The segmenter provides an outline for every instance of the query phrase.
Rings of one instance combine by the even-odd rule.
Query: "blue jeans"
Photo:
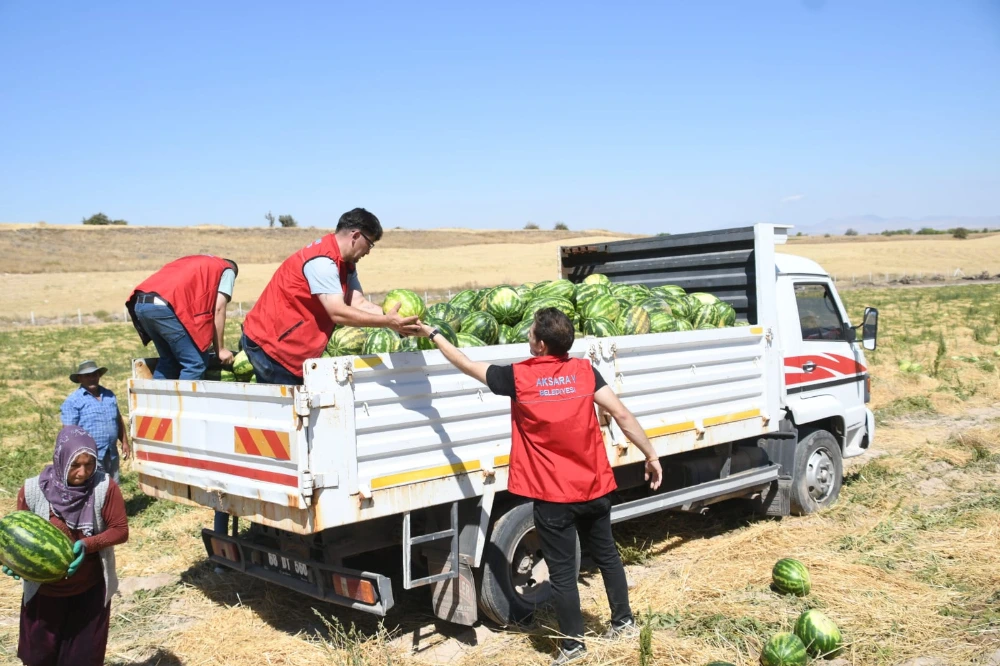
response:
[[[160,357],[153,375],[153,379],[202,379],[207,368],[209,356],[209,352],[201,352],[170,307],[153,303],[136,303],[134,309],[136,317],[153,342]]]
[[[296,376],[268,355],[252,340],[243,333],[241,340],[242,349],[246,354],[254,369],[258,384],[302,385],[304,379]]]
[[[120,483],[120,461],[117,450],[113,443],[105,452],[97,463],[97,467],[110,476],[116,483]]]

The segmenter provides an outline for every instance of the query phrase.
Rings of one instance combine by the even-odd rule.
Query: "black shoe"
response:
[[[603,634],[602,638],[606,640],[612,640],[620,638],[632,638],[638,635],[639,631],[634,619],[631,618],[618,624],[612,623],[609,629]]]
[[[569,650],[561,649],[555,659],[552,661],[550,666],[562,666],[562,665],[577,661],[585,657],[587,653],[586,647],[582,644]]]

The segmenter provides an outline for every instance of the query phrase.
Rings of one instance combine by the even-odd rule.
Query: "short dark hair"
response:
[[[229,259],[224,258],[224,262],[225,261],[231,265],[234,272],[235,276],[238,276],[238,266],[236,261]]]
[[[556,356],[561,356],[567,353],[574,341],[575,337],[574,328],[571,320],[567,315],[557,308],[550,307],[539,309],[534,316],[535,339],[545,342],[549,353]]]
[[[378,218],[373,214],[363,208],[355,208],[343,214],[340,218],[336,228],[336,232],[356,229],[362,232],[374,242],[380,240],[383,234],[382,227]]]

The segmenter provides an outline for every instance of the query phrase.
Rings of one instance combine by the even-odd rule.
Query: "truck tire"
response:
[[[838,442],[832,434],[824,430],[818,430],[809,434],[799,442],[796,448],[790,500],[791,513],[795,515],[804,515],[816,512],[835,503],[839,495],[842,483],[842,453]]]
[[[547,567],[541,553],[541,545],[534,528],[532,502],[515,505],[496,520],[485,548],[482,566],[476,578],[479,585],[478,604],[483,613],[500,626],[528,622],[536,608],[546,603],[551,597]],[[580,549],[578,540],[577,545],[577,571],[580,563]]]

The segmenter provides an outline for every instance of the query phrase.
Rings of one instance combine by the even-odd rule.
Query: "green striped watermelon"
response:
[[[513,287],[519,296],[524,300],[527,298],[529,293],[531,292],[533,283],[526,283]]]
[[[397,314],[402,317],[424,317],[426,309],[424,302],[415,292],[405,289],[394,289],[387,293],[382,305],[383,312],[387,313],[391,311],[397,303],[401,306]]]
[[[686,296],[667,295],[662,297],[669,307],[675,318],[689,320],[693,311],[691,302],[689,302]]]
[[[805,647],[799,637],[792,633],[783,632],[774,635],[767,641],[762,650],[760,659],[762,666],[805,666],[808,659]]]
[[[512,343],[524,343],[528,342],[528,334],[529,330],[533,324],[533,318],[531,319],[525,319],[514,327],[513,326],[514,334]]]
[[[339,326],[333,332],[327,345],[326,350],[330,356],[340,356],[360,354],[363,348],[364,343],[368,336],[368,332],[361,328],[346,326]]]
[[[583,283],[588,284],[610,285],[610,279],[606,275],[598,273],[594,273],[589,275],[584,278]]]
[[[684,297],[686,293],[684,289],[676,285],[661,285],[652,288],[652,293],[662,296],[667,296],[671,295]]]
[[[457,333],[457,345],[459,348],[478,347],[487,346],[485,342],[474,336],[466,333]]]
[[[673,314],[667,302],[662,298],[654,295],[653,297],[649,297],[638,303],[638,306],[642,308],[650,315],[659,312],[663,312],[669,314]]]
[[[505,286],[500,286],[491,291],[487,297],[486,306],[486,311],[494,317],[500,324],[513,324],[519,322],[524,309],[524,304],[521,298],[513,288]]]
[[[462,320],[460,330],[465,333],[475,336],[489,345],[494,344],[497,340],[499,333],[499,324],[493,316],[487,312],[472,312]]]
[[[533,298],[546,297],[555,297],[564,299],[575,303],[576,286],[568,280],[564,279],[560,279],[544,284],[539,283],[532,291]]]
[[[801,614],[795,624],[794,632],[802,641],[807,652],[814,657],[831,657],[839,653],[843,646],[842,636],[840,630],[834,621],[820,611],[813,609]]]
[[[399,351],[409,352],[410,351],[420,351],[419,341],[424,338],[421,338],[414,336],[405,336],[400,341],[400,347]]]
[[[658,333],[669,332],[677,330],[676,324],[677,320],[670,314],[666,312],[661,311],[650,314],[650,333]]]
[[[430,318],[426,318],[425,323],[439,330],[441,335],[454,345],[458,345],[457,335],[454,329],[446,322]],[[437,348],[435,342],[426,337],[418,337],[417,342],[418,348],[422,350],[431,350]]]
[[[247,381],[254,372],[254,368],[247,356],[246,352],[241,350],[234,357],[232,367],[232,371],[238,381]]]
[[[702,304],[711,305],[720,301],[715,295],[704,292],[694,292],[688,295],[688,298],[696,300]]]
[[[617,300],[610,296],[599,296],[584,304],[578,312],[584,320],[590,319],[601,318],[614,322],[619,318],[621,311],[621,307]]]
[[[23,579],[39,583],[50,583],[63,579],[74,557],[71,542],[60,530],[47,520],[29,511],[15,511],[0,520],[0,561]]]
[[[622,314],[618,320],[617,324],[623,335],[639,335],[649,333],[651,329],[651,321],[648,312],[640,306],[634,306]]]
[[[461,291],[456,294],[449,300],[449,304],[455,307],[466,310],[470,310],[474,309],[478,300],[479,294],[478,290],[473,290],[470,289]]]
[[[401,339],[399,335],[390,329],[380,328],[374,328],[368,335],[362,349],[362,354],[368,355],[382,353],[390,353],[401,351]]]
[[[541,309],[552,307],[561,311],[572,319],[576,313],[573,303],[564,299],[553,297],[536,298],[528,302],[525,307],[522,317],[522,321],[529,320],[533,320],[535,312]]]
[[[578,308],[593,298],[600,295],[610,295],[611,293],[607,286],[602,284],[595,284],[581,283],[576,286],[575,303]]]
[[[620,335],[620,332],[615,323],[605,318],[597,318],[584,319],[582,326],[582,331],[586,336],[603,337],[607,337]]]
[[[686,320],[682,319],[675,319],[676,324],[675,325],[674,331],[690,331],[695,329],[690,322]]]
[[[720,300],[720,301],[713,306],[716,310],[718,315],[718,323],[719,327],[733,326],[735,323],[736,314],[734,309],[730,304]]]
[[[807,596],[811,589],[811,579],[808,569],[801,561],[791,558],[784,558],[777,561],[772,570],[772,579],[774,588],[784,594],[792,594],[798,596]]]
[[[445,322],[458,332],[462,318],[468,314],[468,310],[463,309],[448,303],[437,303],[427,307],[426,317]]]
[[[502,323],[499,328],[497,343],[501,345],[517,343],[516,336],[516,332],[514,327],[503,324]]]
[[[713,328],[718,326],[719,312],[711,305],[701,305],[694,311],[689,319],[690,322],[695,329],[704,328]]]

